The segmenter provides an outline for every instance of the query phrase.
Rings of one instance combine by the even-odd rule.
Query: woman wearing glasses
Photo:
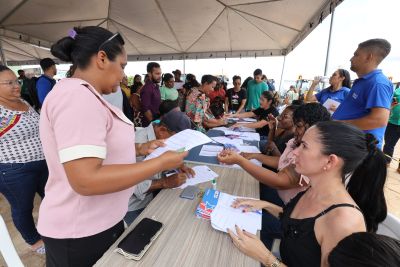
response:
[[[49,176],[46,188],[46,197],[40,206],[38,227],[46,246],[46,266],[92,266],[118,238],[124,230],[123,219],[127,211],[129,198],[132,194],[135,185],[161,171],[179,167],[187,153],[169,151],[159,157],[135,164],[136,156],[146,155],[163,143],[158,141],[135,145],[134,124],[126,118],[121,110],[107,103],[101,95],[116,91],[119,84],[124,76],[124,68],[127,63],[127,56],[123,46],[125,40],[118,34],[113,34],[104,28],[93,26],[72,29],[68,36],[61,39],[51,47],[51,54],[65,62],[72,62],[76,69],[72,77],[61,80],[49,94],[41,110],[40,133],[49,169]]]
[[[13,222],[16,227],[24,239],[26,243],[30,245],[32,250],[40,254],[44,254],[44,247],[43,242],[35,226],[32,214],[34,197],[37,192],[43,199],[44,195],[44,189],[48,176],[48,172],[39,136],[39,115],[28,103],[21,99],[21,88],[16,76],[10,69],[4,66],[0,65],[0,191],[10,203]]]

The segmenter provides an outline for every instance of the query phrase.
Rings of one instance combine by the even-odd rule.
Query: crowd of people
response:
[[[272,81],[259,69],[243,81],[237,74],[232,78],[233,88],[228,89],[225,81],[208,74],[202,76],[199,83],[193,74],[187,74],[183,82],[180,69],[164,74],[159,63],[150,61],[143,83],[141,75],[135,75],[131,86],[124,71],[127,61],[123,37],[100,27],[89,26],[75,29],[51,47],[52,55],[72,65],[67,78],[55,82],[56,64],[51,58],[42,59],[41,65],[44,74],[32,82],[21,71],[18,78],[8,67],[0,66],[0,129],[1,169],[0,191],[10,203],[14,224],[32,250],[46,255],[46,266],[92,266],[124,231],[124,222],[129,225],[145,209],[159,189],[179,187],[195,172],[183,163],[188,152],[169,151],[145,162],[142,158],[164,144],[162,140],[186,129],[194,129],[205,133],[210,129],[221,126],[253,128],[261,135],[260,153],[238,153],[232,150],[223,150],[217,157],[221,163],[238,165],[260,182],[260,200],[237,199],[232,206],[245,211],[263,209],[261,239],[238,228],[228,230],[233,243],[244,253],[258,260],[266,266],[363,266],[362,262],[376,262],[375,266],[399,266],[400,244],[396,240],[374,234],[388,213],[383,191],[387,174],[386,169],[392,158],[394,147],[399,138],[399,87],[393,92],[393,85],[377,67],[392,49],[385,39],[371,39],[359,44],[351,60],[351,69],[358,77],[351,86],[349,71],[337,69],[329,79],[329,87],[313,94],[320,79],[314,80],[303,101],[299,101],[297,89],[293,86],[285,99],[280,98]],[[37,228],[32,217],[33,201],[36,192],[42,197]],[[281,259],[277,259],[270,251],[275,238],[281,238]],[[228,124],[232,119],[253,118],[255,122]],[[338,104],[323,107],[328,98]],[[164,174],[173,169],[178,171],[169,177]],[[250,159],[257,159],[263,166],[254,165]]]

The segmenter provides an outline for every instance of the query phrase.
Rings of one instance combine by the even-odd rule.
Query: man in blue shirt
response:
[[[44,74],[39,77],[36,83],[36,86],[38,98],[40,105],[43,105],[43,103],[47,95],[51,90],[56,83],[56,81],[52,78],[57,74],[56,63],[50,58],[45,58],[40,61],[40,65],[44,73]]]
[[[354,81],[353,86],[349,94],[341,104],[333,115],[332,119],[344,121],[354,125],[368,133],[373,134],[379,142],[378,146],[381,147],[383,138],[390,112],[390,107],[393,95],[393,88],[389,79],[377,67],[390,52],[391,46],[389,42],[383,39],[373,39],[360,43],[351,60],[351,70],[357,73],[358,78]]]

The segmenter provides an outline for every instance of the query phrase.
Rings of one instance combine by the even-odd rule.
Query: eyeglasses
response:
[[[1,81],[0,84],[2,84],[7,85],[11,87],[19,87],[21,85],[19,80],[9,80],[7,81]]]
[[[102,43],[100,45],[98,49],[98,51],[102,50],[103,47],[109,42],[116,38],[119,40],[122,45],[124,45],[124,41],[122,37],[119,32],[118,32],[114,34],[109,38]]]

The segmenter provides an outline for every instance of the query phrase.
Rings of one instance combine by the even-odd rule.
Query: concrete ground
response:
[[[10,207],[2,194],[0,194],[0,213],[3,217],[6,223],[14,244],[25,266],[32,267],[41,267],[45,266],[45,257],[30,251],[29,247],[25,243],[21,236],[14,226],[11,218]],[[388,169],[388,176],[385,193],[389,212],[400,218],[400,174],[396,170],[398,166],[397,162],[392,161],[391,165]],[[36,196],[35,203],[35,207],[33,213],[35,220],[37,220],[38,214],[38,209],[40,202],[40,198]],[[397,144],[395,151],[395,158],[400,158],[400,143]],[[6,266],[6,265],[1,255],[0,256],[0,267]]]

